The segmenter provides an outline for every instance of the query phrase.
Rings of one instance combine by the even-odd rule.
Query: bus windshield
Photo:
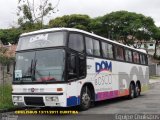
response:
[[[50,47],[61,46],[65,46],[66,42],[66,32],[53,32],[51,33],[44,33],[33,35],[28,36],[24,36],[20,37],[17,48],[17,51],[30,49],[41,48]]]
[[[45,50],[30,52],[25,52],[17,53],[16,56],[16,60],[14,77],[14,81],[17,82],[49,82],[64,81],[64,75],[65,57],[65,51],[62,49],[54,49],[50,50]]]

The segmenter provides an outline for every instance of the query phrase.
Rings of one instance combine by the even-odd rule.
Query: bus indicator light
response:
[[[63,88],[57,88],[57,91],[63,91]]]

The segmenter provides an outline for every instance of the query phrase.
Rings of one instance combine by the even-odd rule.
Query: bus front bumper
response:
[[[64,93],[58,93],[54,95],[53,93],[47,94],[49,93],[45,94],[44,93],[38,94],[40,93],[34,94],[24,94],[16,93],[12,93],[12,100],[14,105],[17,106],[26,106],[30,107],[28,106],[33,107],[66,107],[66,98],[65,100],[66,96],[65,98]]]

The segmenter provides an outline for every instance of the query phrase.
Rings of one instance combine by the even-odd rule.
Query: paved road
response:
[[[18,118],[18,120],[51,120],[62,119],[69,120],[73,119],[76,120],[81,119],[86,120],[84,119],[91,120],[99,118],[97,119],[103,119],[103,120],[107,118],[113,120],[113,113],[114,114],[124,114],[122,113],[128,114],[141,113],[139,114],[160,114],[160,83],[154,83],[150,86],[150,90],[148,92],[144,93],[139,97],[131,100],[127,100],[126,98],[122,98],[114,99],[96,103],[95,107],[83,112],[79,112],[78,118],[77,115],[55,115],[21,115],[17,116]],[[64,110],[62,109],[58,109],[51,109],[54,110]],[[105,115],[107,114],[112,114],[112,115]],[[71,110],[69,109],[64,109],[66,110]],[[160,115],[159,115],[159,119],[160,119]],[[74,109],[76,108],[71,108]],[[11,114],[13,114],[12,112]],[[114,116],[115,119],[115,115]]]

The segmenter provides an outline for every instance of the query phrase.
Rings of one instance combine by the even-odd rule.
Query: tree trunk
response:
[[[154,57],[158,56],[157,55],[157,50],[158,40],[156,40],[155,47]]]

